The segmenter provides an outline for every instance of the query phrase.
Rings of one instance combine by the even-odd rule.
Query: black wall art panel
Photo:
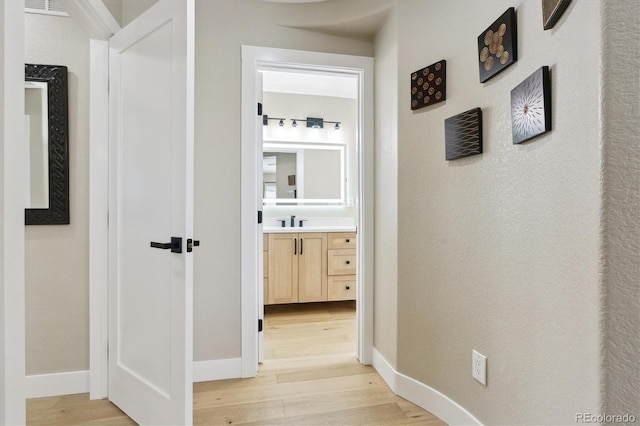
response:
[[[482,112],[480,108],[474,108],[474,109],[464,112],[449,118],[445,119],[445,136],[446,160],[452,160],[482,153]]]
[[[480,82],[485,82],[517,61],[517,34],[515,9],[511,7],[483,32],[478,37],[479,73]]]
[[[571,0],[542,0],[543,27],[545,31],[546,30],[551,29],[562,15],[565,10],[569,4]]]
[[[414,110],[435,104],[446,100],[446,60],[442,60],[436,63],[415,72],[411,74],[411,109]]]

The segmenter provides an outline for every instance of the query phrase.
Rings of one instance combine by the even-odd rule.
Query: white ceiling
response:
[[[286,93],[336,97],[356,99],[357,95],[357,80],[355,76],[343,75],[334,75],[303,72],[263,71],[263,91],[268,92]]]

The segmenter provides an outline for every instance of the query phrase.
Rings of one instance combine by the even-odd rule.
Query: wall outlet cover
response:
[[[481,383],[486,386],[486,368],[487,358],[475,350],[472,350],[472,377]]]

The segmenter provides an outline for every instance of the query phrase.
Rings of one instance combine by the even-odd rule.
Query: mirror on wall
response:
[[[265,142],[263,146],[263,202],[267,205],[297,205],[301,204],[328,205],[345,204],[345,182],[346,146],[342,144],[306,144],[291,142],[283,142],[277,143]]]
[[[25,156],[27,157],[25,195],[26,208],[25,213],[25,225],[41,224],[70,224],[69,205],[68,113],[67,66],[25,64]]]

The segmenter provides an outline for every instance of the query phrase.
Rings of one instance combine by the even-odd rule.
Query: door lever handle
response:
[[[171,242],[168,243],[150,242],[150,247],[154,248],[163,249],[170,249],[172,253],[182,253],[182,237],[171,237]]]

